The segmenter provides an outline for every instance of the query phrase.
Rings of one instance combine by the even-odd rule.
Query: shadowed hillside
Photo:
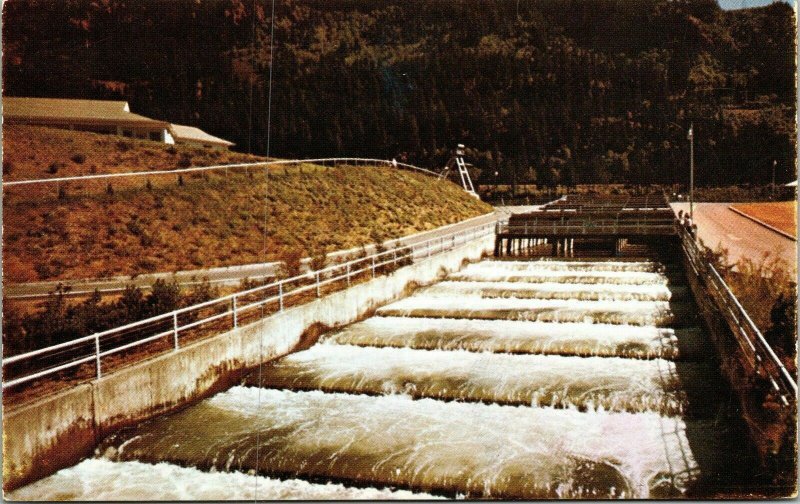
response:
[[[344,155],[390,158],[406,154],[413,165],[441,166],[459,141],[467,144],[469,160],[482,170],[481,183],[583,184],[588,183],[688,183],[688,145],[686,131],[692,121],[695,129],[696,181],[699,185],[769,184],[773,160],[777,161],[776,182],[795,180],[795,16],[791,6],[781,2],[759,8],[723,12],[714,0],[438,0],[276,0],[273,49],[270,53],[271,2],[263,0],[175,1],[78,0],[71,2],[31,1],[5,3],[3,76],[5,95],[128,99],[137,113],[182,124],[190,124],[235,142],[243,150],[266,153],[270,72],[273,77],[271,100],[271,154],[284,158]]]

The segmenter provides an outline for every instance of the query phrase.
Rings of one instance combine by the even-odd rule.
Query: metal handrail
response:
[[[570,222],[562,222],[555,220],[533,220],[528,222],[511,224],[507,221],[497,222],[497,234],[554,234],[565,233],[588,234],[608,232],[613,233],[637,231],[644,233],[650,233],[657,231],[673,234],[677,232],[678,225],[673,221],[667,221],[663,219],[653,219],[644,218],[633,220],[623,220],[623,221],[608,219],[593,220],[589,219]]]
[[[695,240],[685,229],[681,228],[681,235],[683,248],[695,275],[704,280],[714,301],[733,333],[743,351],[750,354],[745,356],[755,372],[765,371],[773,388],[779,395],[784,405],[788,405],[797,398],[798,385],[746,311],[714,265],[702,260],[700,249]],[[744,341],[740,341],[736,334],[740,334]]]
[[[409,245],[400,245],[396,248],[340,263],[285,279],[224,296],[114,328],[3,359],[2,366],[27,361],[52,352],[83,343],[95,342],[93,353],[76,356],[74,360],[45,369],[36,369],[31,373],[3,382],[2,389],[20,384],[93,361],[96,362],[95,378],[102,377],[102,357],[172,335],[174,339],[174,350],[179,349],[181,332],[215,320],[232,317],[232,328],[238,327],[241,314],[255,308],[277,302],[280,311],[284,311],[286,298],[314,290],[317,298],[321,297],[321,286],[345,280],[349,286],[353,278],[370,271],[374,279],[381,269],[391,264],[396,265],[407,260],[422,260],[492,234],[494,230],[494,222],[477,225]],[[164,331],[164,325],[158,326],[150,333],[131,341],[124,341],[118,346],[101,350],[101,340],[105,337],[120,335],[132,329],[146,329],[151,323],[171,320],[171,327]],[[203,315],[200,310],[216,305],[225,307],[224,311]],[[179,315],[196,314],[198,318],[183,325],[179,324]],[[264,292],[266,298],[244,303],[239,300]],[[310,283],[290,289],[291,284],[309,280]],[[136,361],[146,359],[150,355],[145,355]],[[276,288],[278,294],[271,294]]]
[[[251,168],[299,164],[332,163],[338,164],[345,163],[370,163],[386,165],[393,167],[409,169],[440,178],[440,174],[424,168],[401,162],[378,159],[364,158],[344,158],[323,158],[267,161],[248,163],[241,163],[182,168],[177,169],[130,172],[125,172],[49,178],[12,181],[3,181],[3,186],[12,186],[79,181],[125,177],[150,176],[190,173],[225,169]]]

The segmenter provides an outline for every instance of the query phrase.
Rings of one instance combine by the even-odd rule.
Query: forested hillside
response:
[[[757,9],[722,11],[714,1],[650,0],[276,0],[273,51],[270,55],[270,0],[143,1],[113,0],[76,1],[26,0],[5,2],[3,75],[6,95],[124,98],[137,113],[198,126],[237,143],[240,149],[263,155],[267,146],[269,63],[273,59],[271,154],[277,157],[359,155],[389,158],[406,154],[408,161],[434,167],[444,162],[456,142],[468,144],[471,161],[481,168],[483,182],[542,183],[630,182],[657,183],[685,182],[688,177],[686,129],[695,122],[697,178],[700,184],[768,183],[776,159],[778,183],[794,180],[795,118],[794,12],[784,2]]]

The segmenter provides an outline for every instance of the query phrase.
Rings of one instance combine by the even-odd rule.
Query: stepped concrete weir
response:
[[[679,265],[648,258],[627,259],[585,258],[580,261],[544,259],[525,260],[486,260],[451,269],[448,277],[370,310],[370,317],[323,334],[319,341],[259,367],[239,380],[237,385],[170,414],[155,415],[134,427],[104,436],[94,453],[105,474],[132,470],[131,464],[151,464],[155,467],[193,468],[192,480],[204,487],[226,474],[230,478],[301,480],[316,484],[324,482],[355,489],[393,489],[421,496],[527,499],[536,498],[712,496],[731,485],[738,475],[728,470],[728,460],[750,461],[713,354],[695,315]],[[52,496],[61,473],[19,490],[28,496]],[[87,485],[97,484],[80,464],[68,470]],[[594,282],[571,282],[575,275],[590,273]],[[320,490],[306,488],[309,497]],[[516,302],[512,310],[501,303]]]

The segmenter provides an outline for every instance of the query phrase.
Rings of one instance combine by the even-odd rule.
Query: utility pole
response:
[[[690,201],[690,217],[693,223],[694,222],[693,213],[693,199],[694,177],[694,153],[693,142],[694,138],[693,131],[693,123],[690,123],[690,127],[688,131],[687,138],[690,142],[690,193],[689,197]]]

